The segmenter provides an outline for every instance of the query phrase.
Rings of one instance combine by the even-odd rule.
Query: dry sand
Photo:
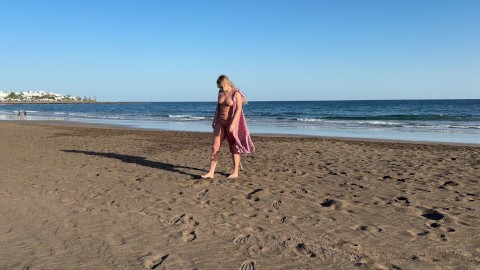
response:
[[[216,178],[212,180],[200,180],[197,176],[206,172],[212,134],[57,126],[2,121],[0,125],[0,269],[324,269],[480,269],[480,148],[475,146],[432,145],[409,143],[373,142],[308,138],[253,136],[257,153],[242,160],[244,168],[237,180],[226,179],[231,163],[226,142],[223,146]]]

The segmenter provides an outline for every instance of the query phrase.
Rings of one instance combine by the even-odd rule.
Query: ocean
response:
[[[436,142],[465,143],[480,144],[480,99],[473,100],[377,100],[355,101],[252,101],[243,107],[251,134],[279,134],[336,137],[346,137]],[[13,120],[24,119],[16,115],[18,111],[27,110],[26,121],[50,120],[75,121],[89,123],[121,125],[129,127],[159,130],[169,130],[211,132],[211,125],[215,109],[215,102],[139,102],[135,103],[42,104],[0,104],[0,120]]]

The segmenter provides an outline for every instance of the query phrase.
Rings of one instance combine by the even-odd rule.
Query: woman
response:
[[[217,80],[217,86],[219,90],[217,106],[215,116],[212,125],[214,131],[212,151],[210,165],[210,169],[208,173],[200,177],[205,178],[213,178],[218,160],[219,153],[222,141],[227,137],[232,155],[233,165],[233,170],[228,178],[237,178],[240,164],[240,154],[246,155],[255,151],[254,146],[251,140],[249,132],[246,123],[242,107],[246,102],[244,95],[234,85],[226,75],[221,75]]]

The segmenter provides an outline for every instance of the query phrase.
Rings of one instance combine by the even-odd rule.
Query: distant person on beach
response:
[[[26,119],[27,114],[26,110],[22,110],[22,111],[19,110],[17,114],[17,116],[21,119]]]
[[[237,178],[239,173],[240,159],[240,154],[244,155],[252,153],[255,149],[247,127],[244,114],[242,109],[242,105],[247,103],[245,97],[235,86],[226,75],[220,75],[216,82],[219,89],[216,110],[212,125],[213,130],[213,141],[209,172],[201,177],[204,178],[213,178],[218,160],[221,144],[226,137],[228,141],[233,162],[233,170],[228,178]]]

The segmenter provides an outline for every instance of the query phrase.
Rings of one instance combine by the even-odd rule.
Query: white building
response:
[[[12,92],[19,96],[22,96],[25,101],[37,100],[46,101],[52,101],[52,99],[38,99],[43,96],[48,95],[54,98],[55,101],[60,101],[66,99],[65,95],[52,92],[36,91],[22,91],[18,92],[12,91],[0,91],[0,101],[5,100],[8,95]]]

